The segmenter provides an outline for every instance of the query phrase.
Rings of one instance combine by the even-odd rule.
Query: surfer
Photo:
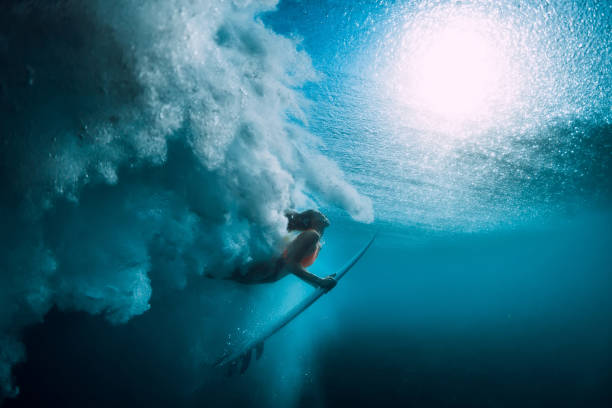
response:
[[[300,213],[295,211],[286,211],[284,215],[288,218],[287,232],[300,231],[300,233],[294,240],[290,242],[281,255],[270,260],[250,263],[241,268],[237,268],[230,277],[224,278],[244,284],[254,284],[276,282],[288,274],[292,273],[312,286],[330,290],[336,285],[335,274],[322,278],[307,271],[306,268],[314,263],[319,253],[321,246],[321,238],[326,227],[330,225],[329,220],[320,212],[313,210],[308,210]]]
[[[254,353],[257,360],[261,357],[264,349],[264,342],[292,321],[332,288],[362,257],[374,241],[376,234],[371,238],[368,243],[337,272],[329,276],[322,278],[308,272],[305,268],[311,265],[315,260],[320,250],[320,240],[325,228],[330,225],[328,219],[318,211],[310,210],[300,213],[288,210],[285,214],[288,219],[287,231],[300,231],[298,236],[288,245],[281,255],[266,262],[251,263],[246,265],[243,272],[239,267],[230,278],[225,278],[247,284],[271,282],[277,281],[291,272],[311,285],[323,289],[313,291],[292,308],[285,313],[275,322],[269,325],[255,336],[251,336],[242,343],[225,351],[214,364],[215,367],[227,366],[227,375],[232,375],[238,368],[241,374],[247,371]]]

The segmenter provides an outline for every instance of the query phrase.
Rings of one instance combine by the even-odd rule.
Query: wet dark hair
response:
[[[287,231],[293,231],[295,230],[302,231],[317,227],[321,229],[321,234],[323,229],[330,225],[329,220],[324,215],[317,211],[311,209],[300,213],[292,210],[286,210],[285,215],[288,219]]]

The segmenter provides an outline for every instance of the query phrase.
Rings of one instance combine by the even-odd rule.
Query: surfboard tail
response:
[[[248,349],[243,353],[238,356],[232,357],[231,353],[226,353],[213,364],[213,367],[223,367],[227,366],[226,375],[229,376],[233,376],[240,366],[239,373],[242,374],[248,369],[254,353],[256,361],[260,359],[264,350],[264,342],[259,342],[253,347]]]

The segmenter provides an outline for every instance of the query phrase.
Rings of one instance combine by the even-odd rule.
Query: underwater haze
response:
[[[425,1],[259,0],[10,0],[0,3],[0,404],[7,407],[208,406],[324,407],[351,406],[478,407],[610,407],[612,397],[612,3],[604,0]],[[321,210],[330,220],[321,253],[310,271],[322,277],[334,273],[376,233],[375,244],[336,287],[265,344],[265,352],[244,374],[230,377],[214,363],[222,354],[263,331],[314,290],[292,275],[270,284],[242,285],[222,278],[250,262],[273,257],[286,235],[285,209]]]

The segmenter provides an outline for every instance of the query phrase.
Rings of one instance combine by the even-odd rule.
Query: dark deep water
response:
[[[604,1],[280,1],[154,1],[57,1],[47,2],[8,1],[0,6],[0,243],[0,403],[7,407],[52,406],[232,406],[605,407],[612,406],[612,130],[611,97],[612,4]],[[378,230],[376,244],[338,286],[267,343],[263,356],[242,376],[227,377],[211,365],[223,350],[255,334],[312,290],[292,276],[274,284],[251,287],[202,278],[206,272],[220,275],[249,260],[269,256],[285,229],[284,208],[320,208],[331,220],[321,255],[310,271],[323,276],[336,270]]]

